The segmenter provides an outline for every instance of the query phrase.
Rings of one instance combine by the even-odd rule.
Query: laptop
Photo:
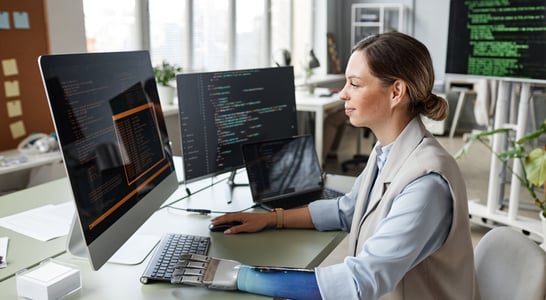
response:
[[[254,202],[265,209],[282,208],[286,209],[304,206],[315,200],[335,198],[344,194],[325,187],[325,177],[322,171],[315,148],[313,139],[311,135],[303,135],[287,138],[261,141],[242,145],[243,155],[251,192]]]

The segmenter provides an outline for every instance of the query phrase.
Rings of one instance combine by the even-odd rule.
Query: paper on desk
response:
[[[2,261],[0,264],[0,268],[4,268],[7,267],[7,255],[8,239],[9,241],[8,237],[0,237],[0,256],[2,256]]]
[[[71,201],[56,205],[47,205],[9,216],[0,219],[0,226],[10,229],[17,232],[42,241],[47,241],[57,237],[67,235],[69,231],[75,209],[73,203]]]

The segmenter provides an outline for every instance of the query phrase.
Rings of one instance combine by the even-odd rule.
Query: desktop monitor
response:
[[[38,60],[49,104],[75,203],[76,213],[68,241],[68,251],[74,255],[88,257],[93,268],[97,271],[114,254],[178,187],[169,141],[163,117],[149,55],[146,51],[73,54],[41,56]]]
[[[517,1],[513,0],[501,1],[477,1],[451,0],[450,6],[449,30],[447,47],[446,70],[447,74],[508,80],[513,81],[536,82],[542,83],[546,82],[546,17],[546,0],[538,0]]]
[[[289,137],[297,135],[297,115],[295,101],[295,89],[293,69],[291,66],[254,69],[178,74],[177,81],[184,173],[186,182],[227,172],[232,172],[227,184],[234,186],[233,179],[236,170],[244,167],[242,144],[263,140]]]

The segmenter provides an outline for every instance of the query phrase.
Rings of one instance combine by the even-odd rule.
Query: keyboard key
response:
[[[210,244],[210,237],[205,237],[192,235],[178,234],[168,234],[163,236],[158,248],[154,253],[146,269],[141,277],[140,281],[144,284],[156,281],[161,281],[170,282],[172,274],[178,262],[178,258],[183,254],[194,254],[207,255]]]

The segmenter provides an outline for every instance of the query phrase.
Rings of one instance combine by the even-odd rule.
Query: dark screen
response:
[[[46,85],[52,114],[73,192],[80,221],[88,244],[93,241],[140,201],[165,178],[174,171],[171,152],[148,53],[143,51],[130,52],[56,55],[42,57],[41,62],[44,81]]]
[[[241,144],[262,140],[288,137],[297,135],[297,122],[293,68],[289,67],[256,69],[216,72],[178,74],[177,78],[183,159],[185,180],[187,181],[235,170],[244,166]]]
[[[487,1],[452,0],[450,7],[449,32],[446,65],[446,73],[508,78],[546,80],[546,17],[545,0],[523,0]]]
[[[320,189],[323,185],[322,173],[316,152],[312,136],[307,135],[292,138],[273,140],[247,144],[243,146],[246,168],[251,190],[255,201],[261,201],[279,196],[307,192]]]

